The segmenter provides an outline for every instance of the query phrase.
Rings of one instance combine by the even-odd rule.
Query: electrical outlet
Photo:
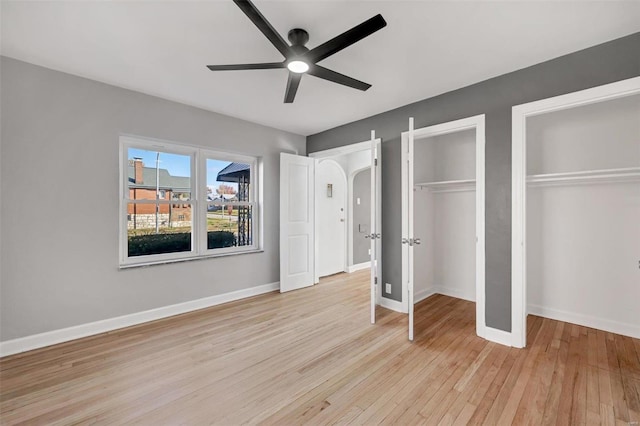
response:
[[[385,293],[387,294],[391,294],[391,285],[390,283],[386,283],[385,286]]]
[[[360,205],[361,204],[361,200],[360,197],[358,197],[356,198],[357,202],[357,205]]]
[[[371,255],[371,250],[369,247],[368,251],[368,255]]]

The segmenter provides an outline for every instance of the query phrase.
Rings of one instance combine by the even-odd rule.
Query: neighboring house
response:
[[[160,200],[171,200],[176,202],[171,204],[165,203],[158,205],[158,219],[160,227],[182,227],[191,225],[191,211],[190,204],[179,203],[190,198],[191,185],[189,177],[173,176],[166,169],[151,167],[145,167],[141,159],[135,158],[129,162],[128,180],[129,178],[129,195],[131,200],[156,200],[156,191],[158,191]],[[155,228],[156,204],[128,204],[128,229],[140,229]],[[156,185],[156,174],[158,178],[159,185]]]
[[[210,194],[207,198],[207,202],[217,202],[222,203],[237,202],[238,200],[237,194],[216,194],[215,196]],[[210,212],[218,211],[222,209],[222,205],[209,205],[207,209]]]

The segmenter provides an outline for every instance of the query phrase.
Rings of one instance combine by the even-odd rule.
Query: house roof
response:
[[[244,176],[249,182],[250,172],[250,165],[243,163],[237,163],[233,162],[235,163],[231,163],[219,172],[217,176],[217,181],[226,182],[238,182],[240,177]]]
[[[160,168],[158,171],[159,181],[159,188],[165,190],[170,189],[174,191],[183,191],[187,192],[191,190],[190,177],[172,176],[167,169]],[[129,188],[156,188],[156,167],[143,167],[143,179],[142,184],[135,184],[135,170],[133,165],[128,166],[128,174]]]

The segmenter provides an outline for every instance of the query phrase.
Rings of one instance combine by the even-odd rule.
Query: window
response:
[[[207,177],[207,224],[208,238],[207,249],[214,249],[233,245],[239,247],[251,246],[253,242],[252,224],[255,205],[251,189],[251,164],[246,162],[232,162],[218,158],[207,157],[206,161]]]
[[[198,148],[126,137],[121,137],[121,229],[120,236],[121,266],[144,265],[220,255],[234,254],[258,250],[259,210],[257,185],[257,158],[218,152]]]

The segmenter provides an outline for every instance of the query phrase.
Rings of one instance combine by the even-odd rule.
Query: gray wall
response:
[[[1,63],[1,189],[2,193],[1,242],[0,332],[2,341],[279,281],[279,153],[283,151],[305,153],[304,137],[55,71],[3,57]],[[131,134],[259,156],[264,159],[264,252],[260,253],[118,270],[118,224],[119,134]]]
[[[370,246],[370,240],[363,237],[370,232],[370,227],[371,213],[370,209],[371,203],[371,176],[370,169],[359,171],[354,177],[353,185],[353,264],[357,264],[366,262],[370,260],[369,250]],[[360,205],[357,204],[357,198],[360,198]]]
[[[408,129],[408,117],[415,116],[415,127],[419,128],[479,114],[486,114],[486,326],[511,331],[511,110],[512,106],[634,77],[640,76],[640,32],[631,35],[466,87],[311,136],[307,137],[307,151],[312,152],[340,146],[346,141],[366,140],[373,128],[383,140],[383,213],[383,282],[392,283],[392,292],[383,296],[401,300],[400,142],[400,133]]]

